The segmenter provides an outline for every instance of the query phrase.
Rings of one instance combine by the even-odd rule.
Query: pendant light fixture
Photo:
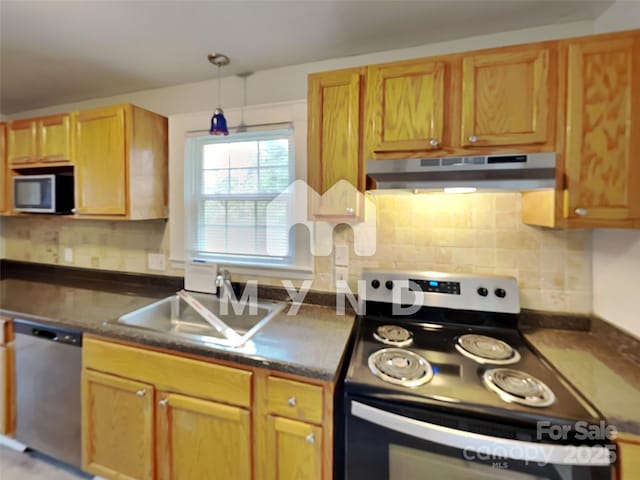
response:
[[[213,117],[212,115],[209,133],[213,135],[228,135],[229,133],[226,120],[222,108],[219,106],[214,111]],[[220,87],[220,68],[229,64],[230,60],[226,55],[218,53],[213,53],[208,55],[209,62],[218,67],[218,73],[217,77],[218,87],[218,105],[219,105],[221,100]]]

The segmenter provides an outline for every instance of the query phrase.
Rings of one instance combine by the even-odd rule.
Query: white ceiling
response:
[[[63,103],[215,78],[216,69],[207,62],[206,55],[216,50],[231,56],[232,64],[222,70],[222,76],[282,66],[424,44],[444,40],[550,24],[597,18],[614,0],[540,0],[356,1],[350,0],[278,1],[186,1],[176,0],[30,1],[0,0],[0,112],[7,114]]]

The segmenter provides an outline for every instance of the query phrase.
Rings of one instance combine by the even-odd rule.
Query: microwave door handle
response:
[[[366,405],[356,401],[351,401],[351,413],[355,416],[384,428],[393,430],[407,435],[441,445],[465,451],[491,455],[493,451],[498,457],[515,460],[548,464],[567,465],[609,466],[611,462],[609,449],[603,446],[578,446],[554,445],[500,438],[459,430],[409,418]]]

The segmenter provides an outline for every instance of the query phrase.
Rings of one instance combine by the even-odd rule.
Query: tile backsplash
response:
[[[349,279],[353,289],[363,268],[403,269],[506,274],[517,277],[521,290],[522,307],[555,311],[590,313],[592,307],[591,232],[586,230],[552,230],[526,226],[521,223],[521,196],[517,193],[485,193],[466,195],[427,194],[419,195],[376,195],[370,197],[377,206],[377,250],[373,257],[357,257],[353,250],[353,235],[349,226],[338,226],[334,233],[334,244],[349,246]],[[2,218],[2,235],[4,242],[5,258],[36,262],[131,272],[182,275],[182,270],[153,271],[147,268],[147,253],[169,253],[168,229],[165,221],[98,221],[39,216],[31,218]],[[313,289],[331,291],[335,289],[333,275],[334,264],[332,256],[316,258]],[[65,263],[63,250],[68,247],[73,248],[73,263]],[[276,280],[261,279],[265,283],[280,283]]]

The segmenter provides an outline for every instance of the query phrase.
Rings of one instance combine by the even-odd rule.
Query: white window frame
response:
[[[187,246],[195,244],[198,234],[200,213],[199,208],[200,201],[204,199],[219,200],[248,200],[253,201],[274,199],[282,192],[272,193],[238,194],[231,192],[227,194],[207,194],[200,192],[204,158],[203,151],[204,145],[233,141],[233,137],[217,137],[198,135],[186,140],[187,155],[185,166],[185,217],[189,220],[186,224],[186,234]],[[295,239],[295,227],[289,233],[289,240],[290,256],[272,257],[257,255],[194,251],[193,256],[218,263],[242,265],[250,264],[274,267],[294,265],[296,252]],[[272,136],[274,132],[288,130],[290,143],[288,168],[289,184],[295,180],[295,148],[293,140],[293,126],[289,124],[275,124],[248,129],[255,135],[259,135],[260,130],[265,132],[265,138]],[[292,206],[289,204],[290,216]]]
[[[195,113],[174,115],[169,118],[169,243],[171,268],[183,269],[187,258],[186,229],[184,214],[184,191],[186,144],[186,139],[191,136],[204,134],[210,122],[211,111]],[[288,124],[293,125],[294,167],[295,171],[294,180],[306,180],[307,174],[306,158],[307,130],[307,109],[306,100],[247,107],[240,109],[224,109],[231,136],[236,126],[243,122],[250,126]],[[296,226],[294,237],[295,261],[289,265],[270,265],[254,263],[224,261],[218,264],[230,270],[232,274],[236,274],[295,279],[313,279],[313,257],[310,252],[309,241],[310,234],[305,226]]]

